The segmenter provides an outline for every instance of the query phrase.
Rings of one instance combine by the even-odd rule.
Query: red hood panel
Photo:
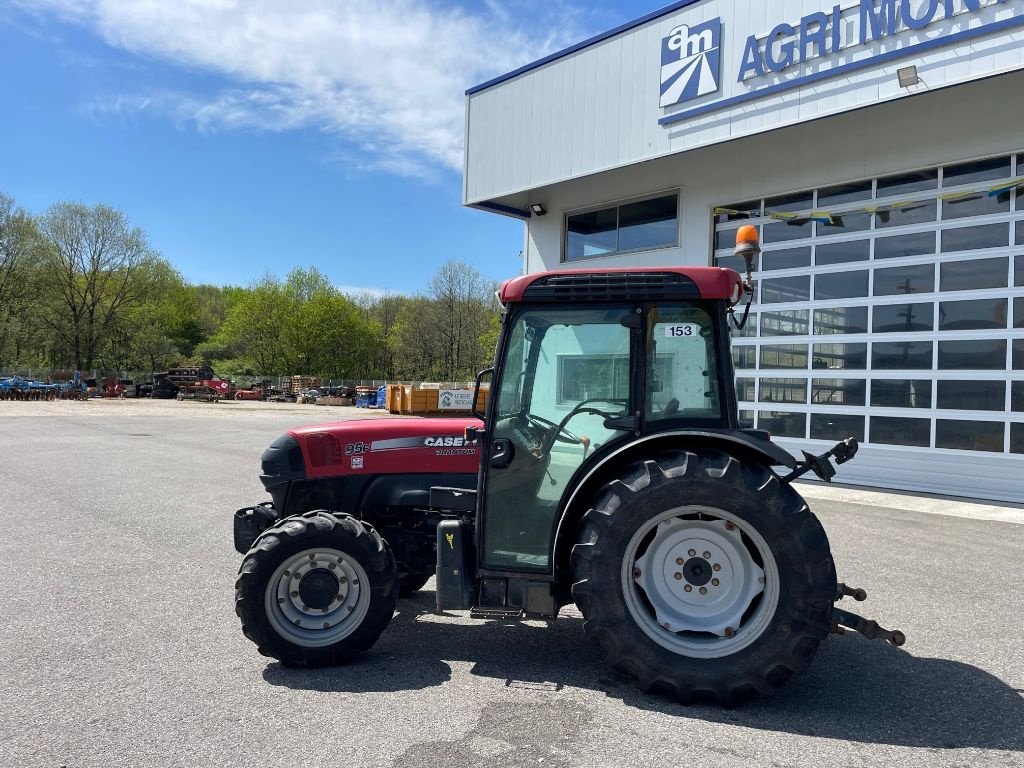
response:
[[[464,432],[466,426],[483,426],[479,420],[472,418],[426,418],[386,419],[370,418],[335,422],[292,430],[288,433],[298,440],[305,460],[307,477],[314,478],[361,474],[454,473],[476,474],[479,467],[479,445],[465,445]]]

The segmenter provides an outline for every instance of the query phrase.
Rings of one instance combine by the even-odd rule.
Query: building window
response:
[[[812,379],[812,402],[817,405],[840,406],[865,406],[866,381],[862,379]]]
[[[917,447],[928,447],[930,443],[930,423],[928,419],[895,417],[870,417],[871,443],[886,445],[899,445]]]
[[[854,437],[860,442],[864,442],[864,426],[865,420],[864,416],[827,413],[811,413],[810,432],[810,438],[833,441],[842,440],[850,436]]]
[[[976,421],[967,421],[938,419],[936,425],[936,447],[950,449],[995,452],[1003,452],[1003,441],[1004,425],[1000,422]]]
[[[565,262],[609,256],[619,253],[677,246],[678,242],[678,192],[670,195],[623,203],[613,206],[566,216]]]

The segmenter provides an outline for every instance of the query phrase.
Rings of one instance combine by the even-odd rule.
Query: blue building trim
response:
[[[1019,15],[978,27],[924,41],[908,47],[886,52],[870,58],[849,63],[749,92],[745,94],[664,116],[657,121],[662,125],[669,125],[688,120],[807,85],[815,83],[938,48],[949,47],[976,37],[1024,26],[1024,15]]]
[[[604,41],[663,16],[668,15],[688,6],[695,4],[703,0],[679,0],[659,10],[650,13],[640,18],[593,37],[563,50],[551,54],[541,59],[523,66],[509,73],[500,76],[468,89],[465,93],[468,96],[515,78],[525,73],[543,66],[551,62],[568,56],[588,47]]]
[[[524,220],[530,219],[532,215],[531,211],[521,210],[513,207],[487,201],[471,204],[471,206],[482,210],[510,216]]]

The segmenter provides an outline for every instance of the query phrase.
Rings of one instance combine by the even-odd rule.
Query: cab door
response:
[[[633,413],[634,350],[639,348],[639,316],[634,306],[562,309],[557,307],[522,308],[510,319],[502,371],[496,383],[487,426],[491,453],[484,467],[482,502],[478,520],[481,526],[481,565],[488,570],[549,570],[555,525],[562,497],[574,474],[587,458],[603,446],[622,437],[622,432],[604,425],[607,418],[620,418]]]

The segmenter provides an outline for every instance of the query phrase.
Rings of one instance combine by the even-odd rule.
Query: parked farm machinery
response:
[[[0,400],[38,401],[49,400],[54,400],[61,396],[61,385],[43,382],[18,376],[0,379]]]

